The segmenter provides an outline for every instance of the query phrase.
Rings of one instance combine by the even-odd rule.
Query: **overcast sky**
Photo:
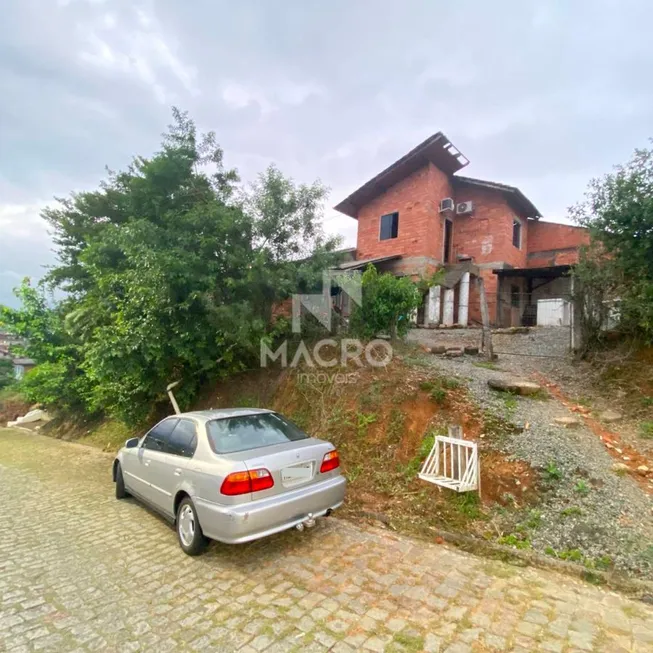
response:
[[[54,257],[40,210],[56,196],[97,187],[106,166],[120,170],[134,154],[149,154],[157,148],[174,104],[188,110],[201,128],[215,130],[229,166],[237,167],[244,180],[250,180],[271,161],[297,180],[310,182],[318,177],[331,188],[330,207],[430,134],[441,130],[472,161],[463,174],[518,185],[550,220],[564,219],[567,207],[581,198],[588,179],[625,160],[653,134],[653,37],[653,3],[649,0],[592,1],[456,0],[389,1],[379,0],[187,0],[0,0],[0,303],[13,303],[10,290],[26,275],[38,277]],[[348,245],[355,244],[355,221],[329,210],[325,217],[326,230],[343,234]]]

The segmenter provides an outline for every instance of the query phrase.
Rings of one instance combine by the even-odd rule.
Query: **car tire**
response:
[[[208,539],[204,535],[201,528],[195,507],[192,501],[189,497],[185,497],[178,506],[175,525],[178,539],[181,548],[187,555],[194,556],[200,555],[205,549],[208,543]]]
[[[129,493],[125,490],[124,480],[120,463],[117,463],[116,467],[115,478],[115,491],[116,499],[123,499],[129,496]]]

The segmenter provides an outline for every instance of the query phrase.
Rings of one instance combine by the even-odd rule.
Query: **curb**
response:
[[[600,587],[611,589],[648,604],[653,604],[653,581],[644,580],[628,577],[618,573],[585,568],[574,563],[553,558],[533,550],[520,550],[461,534],[437,529],[433,529],[434,537],[438,537],[461,550],[491,559],[502,561],[515,566],[529,566],[556,571]],[[357,511],[352,515],[380,522],[397,533],[392,526],[391,521],[387,516],[365,511]],[[401,533],[402,536],[419,541],[429,541],[431,540],[410,534]]]

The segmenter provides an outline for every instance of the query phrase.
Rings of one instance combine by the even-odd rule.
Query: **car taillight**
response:
[[[231,473],[223,481],[220,492],[225,495],[232,496],[255,492],[268,489],[274,486],[274,481],[271,474],[267,469],[262,468],[255,470]]]
[[[339,457],[337,450],[333,450],[325,455],[320,468],[320,472],[323,473],[330,471],[339,467],[340,466]]]

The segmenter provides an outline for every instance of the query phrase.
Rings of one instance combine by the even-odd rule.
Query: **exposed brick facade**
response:
[[[496,269],[545,267],[577,263],[579,247],[590,240],[587,230],[572,226],[538,221],[535,206],[516,188],[449,174],[429,160],[413,165],[404,157],[395,164],[403,172],[392,177],[392,183],[383,183],[394,172],[393,165],[360,189],[337,207],[358,220],[356,259],[361,260],[392,256],[400,257],[380,264],[380,268],[396,274],[416,276],[444,264],[444,227],[446,218],[452,221],[453,229],[449,265],[470,259],[484,280],[492,322],[497,320],[498,276],[492,272]],[[399,214],[397,238],[380,240],[380,216],[395,212]],[[458,215],[454,212],[439,213],[440,200],[451,197],[455,203],[472,201],[475,209],[471,215]],[[469,317],[474,322],[480,322],[480,302],[476,285],[470,286]],[[513,244],[513,224],[516,219],[522,224],[519,248]],[[456,289],[456,316],[458,312],[458,289]],[[406,157],[417,155],[419,146]]]
[[[441,198],[452,196],[453,192],[448,177],[433,165],[429,164],[402,180],[361,208],[358,213],[357,260],[399,254],[404,258],[419,257],[423,259],[415,267],[420,268],[430,260],[434,263],[442,261],[442,222],[439,212],[439,202]],[[399,212],[398,236],[394,239],[380,240],[380,216],[394,212]]]
[[[589,243],[589,232],[585,228],[561,224],[542,222],[538,222],[532,224],[529,230],[528,241],[528,254],[527,267],[544,267],[558,265],[569,265],[578,262],[579,248]]]

